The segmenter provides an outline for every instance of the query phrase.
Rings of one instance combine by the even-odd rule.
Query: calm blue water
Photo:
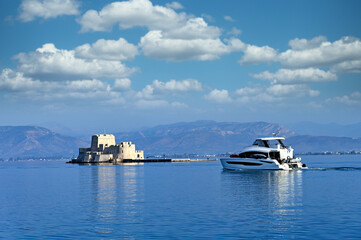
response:
[[[0,238],[9,239],[150,239],[169,238],[173,239],[268,238],[324,239],[361,238],[361,155],[355,156],[303,156],[304,161],[311,169],[302,171],[262,171],[238,173],[223,171],[219,162],[159,163],[131,166],[83,166],[66,164],[62,161],[0,162]]]

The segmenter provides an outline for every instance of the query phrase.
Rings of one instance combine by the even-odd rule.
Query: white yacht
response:
[[[233,154],[229,157],[220,159],[224,169],[231,170],[255,170],[259,169],[268,170],[282,170],[303,169],[307,168],[306,165],[301,163],[301,158],[294,157],[293,153],[293,149],[290,147],[286,147],[283,142],[286,139],[282,137],[268,137],[264,138],[260,138],[256,139],[252,146],[247,147],[238,154]]]

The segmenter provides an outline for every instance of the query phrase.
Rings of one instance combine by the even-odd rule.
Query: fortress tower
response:
[[[144,159],[144,152],[139,150],[135,150],[135,145],[130,142],[121,142],[120,144],[116,144],[114,135],[110,134],[97,134],[92,136],[91,147],[89,148],[79,148],[79,154],[77,158],[72,161],[79,162],[113,162],[111,161],[121,162],[125,159],[129,159],[136,160]]]

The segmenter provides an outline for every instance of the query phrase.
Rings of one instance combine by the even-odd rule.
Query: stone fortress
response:
[[[75,163],[88,163],[111,162],[122,162],[125,160],[144,160],[144,152],[139,150],[135,150],[135,145],[130,142],[121,142],[120,144],[116,144],[114,135],[110,134],[97,134],[92,136],[91,147],[89,148],[79,148],[79,156],[71,161]]]

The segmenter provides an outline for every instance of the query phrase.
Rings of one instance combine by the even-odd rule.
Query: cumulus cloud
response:
[[[32,100],[37,99],[39,100],[44,99],[64,99],[68,98],[85,99],[95,98],[101,100],[115,98],[120,98],[120,95],[112,90],[109,84],[96,79],[88,80],[80,80],[57,82],[35,80],[29,77],[25,77],[23,73],[14,71],[10,69],[4,69],[0,76],[0,91],[8,93],[14,93],[19,96],[31,98]]]
[[[301,83],[322,82],[333,81],[337,80],[337,75],[331,72],[327,71],[327,72],[320,69],[314,68],[306,68],[304,69],[280,69],[275,73],[271,73],[267,71],[257,74],[251,74],[252,77],[264,80],[269,80],[273,83],[279,83],[288,84]]]
[[[302,84],[286,85],[278,84],[274,84],[276,85],[272,85],[266,89],[267,93],[276,97],[288,97],[286,96],[301,97],[307,95],[314,97],[319,95],[319,92],[315,90],[310,89],[310,87],[306,85]]]
[[[193,39],[189,40],[164,38],[162,31],[151,31],[141,38],[140,45],[145,56],[157,59],[163,59],[172,61],[195,60],[211,60],[219,58],[223,54],[229,53],[234,51],[238,51],[243,48],[244,44],[238,39],[231,39],[225,44],[219,39]]]
[[[131,80],[127,78],[124,78],[120,79],[116,79],[113,86],[113,90],[118,91],[125,91],[130,90],[131,86]]]
[[[33,20],[38,17],[45,19],[51,18],[55,18],[61,15],[75,15],[79,14],[79,9],[78,11],[79,5],[76,0],[23,0],[20,6],[20,13],[19,18],[21,21],[28,22]]]
[[[168,3],[167,2],[166,7],[171,8],[176,10],[181,9],[183,9],[184,8],[182,4],[178,2],[174,1],[170,3]]]
[[[221,31],[218,27],[210,26],[205,22],[203,18],[194,18],[190,19],[183,25],[178,28],[171,29],[163,33],[165,38],[180,39],[213,39],[217,38],[221,35]]]
[[[326,99],[326,103],[337,103],[347,105],[361,105],[361,92],[357,91],[355,92],[354,92],[349,95],[339,96],[332,98],[330,98]]]
[[[252,45],[247,44],[243,49],[244,54],[242,57],[239,61],[240,64],[243,65],[256,64],[264,62],[269,62],[274,61],[277,56],[277,51],[274,49],[268,46],[264,46],[260,47]]]
[[[235,95],[237,96],[237,101],[243,103],[258,102],[264,103],[283,102],[285,99],[298,98],[306,96],[315,97],[321,93],[319,91],[311,89],[310,87],[304,84],[291,84],[285,85],[279,84],[275,84],[267,87],[261,86],[252,88],[248,87],[242,88],[235,91]]]
[[[162,91],[160,92],[168,91],[179,92],[198,91],[202,91],[202,84],[196,80],[194,79],[187,79],[181,81],[171,80],[167,82],[162,82],[157,80],[153,81],[152,85],[156,91]]]
[[[137,26],[146,27],[150,29],[172,29],[180,26],[180,24],[186,20],[187,16],[183,13],[176,13],[172,8],[155,5],[155,6],[148,0],[128,0],[130,1],[114,2],[105,6],[102,10],[98,12],[94,10],[89,10],[77,21],[80,23],[82,32],[91,31],[107,31],[111,29],[113,25],[117,23],[121,29],[131,28]]]
[[[140,98],[151,99],[160,94],[183,92],[202,91],[202,84],[198,81],[194,79],[186,79],[181,81],[171,80],[167,82],[163,82],[156,80],[155,79],[151,85],[149,85],[145,86],[142,90],[136,94]]]
[[[300,39],[296,38],[292,40],[289,41],[289,46],[294,50],[303,50],[316,48],[321,46],[321,44],[327,41],[326,37],[322,36],[318,36],[310,40],[304,39]]]
[[[229,94],[228,90],[221,89],[223,90],[213,89],[209,94],[205,95],[205,99],[207,99],[207,100],[219,103],[228,103],[232,101],[231,96],[230,98]]]
[[[360,73],[361,71],[361,58],[360,56],[360,60],[356,60],[348,61],[341,62],[336,64],[331,67],[331,70],[339,74],[354,73]]]
[[[41,87],[42,85],[40,81],[39,80],[35,81],[34,82],[31,78],[25,77],[24,77],[22,73],[16,72],[10,69],[4,69],[1,74],[0,77],[0,90],[5,91],[19,91],[29,89],[36,89]]]
[[[19,70],[29,76],[32,76],[38,78],[50,78],[59,80],[70,79],[108,78],[115,78],[128,76],[136,70],[127,67],[119,61],[111,61],[99,59],[91,59],[87,60],[75,57],[75,50],[65,50],[57,49],[54,44],[48,43],[39,48],[35,52],[25,53],[21,53],[15,56],[15,59],[18,60],[18,66]]]
[[[144,55],[151,58],[174,61],[197,60],[213,60],[218,58],[223,54],[239,51],[245,46],[239,39],[219,39],[222,33],[221,29],[215,26],[211,26],[205,21],[203,17],[194,17],[183,12],[178,13],[173,10],[182,6],[177,2],[173,2],[164,6],[154,5],[148,0],[128,0],[130,1],[114,2],[107,5],[99,11],[91,10],[87,11],[78,21],[82,27],[81,31],[104,31],[111,30],[114,24],[119,24],[120,29],[125,29],[135,27],[144,27],[149,30],[147,34],[142,37],[139,46]],[[233,29],[233,35],[237,35],[241,32],[237,29]],[[86,52],[90,46],[84,46]]]
[[[347,72],[349,62],[358,65],[357,68],[361,68],[358,64],[361,60],[361,42],[359,39],[351,37],[344,37],[334,42],[327,41],[322,36],[309,41],[304,39],[301,40],[297,39],[292,41],[295,41],[290,44],[293,48],[282,53],[278,56],[278,60],[284,67],[293,68],[322,67],[329,67],[332,71],[333,66],[339,66],[334,69],[335,70]],[[355,69],[353,66],[351,69]]]
[[[263,90],[260,88],[254,88],[246,87],[244,88],[238,89],[234,92],[238,95],[241,96],[245,96],[258,94],[262,92]]]
[[[166,82],[154,81],[152,85],[147,85],[142,92],[136,94],[131,88],[131,80],[127,78],[116,79],[112,87],[110,83],[96,79],[56,81],[43,81],[24,76],[23,72],[17,72],[10,69],[4,69],[0,74],[0,92],[4,93],[3,97],[24,101],[24,99],[31,101],[45,101],[51,105],[52,102],[62,101],[72,99],[79,101],[83,100],[89,103],[99,104],[116,105],[127,103],[124,107],[129,106],[141,109],[168,108],[188,108],[186,104],[176,101],[169,101],[160,97],[160,91],[163,97],[168,93],[194,91],[202,91],[201,85],[198,81],[191,79],[180,81],[173,80]]]
[[[91,44],[86,44],[79,46],[75,49],[75,57],[89,59],[93,59],[116,60],[132,60],[138,53],[138,47],[128,42],[122,38],[117,39],[119,40],[112,40],[98,39],[95,43]]]
[[[244,51],[244,56],[239,61],[240,65],[252,64],[256,64],[264,62],[279,62],[283,68],[294,69],[307,69],[328,68],[329,72],[327,72],[328,77],[334,78],[330,72],[336,74],[355,73],[361,72],[361,43],[360,39],[353,37],[344,37],[339,40],[332,42],[328,41],[324,36],[319,36],[310,40],[297,38],[289,41],[290,49],[287,50],[278,54],[276,50],[268,46],[259,47],[247,44],[243,51]],[[296,73],[305,72],[305,70],[301,70]],[[316,74],[315,70],[312,71]],[[318,73],[322,73],[319,70]]]

